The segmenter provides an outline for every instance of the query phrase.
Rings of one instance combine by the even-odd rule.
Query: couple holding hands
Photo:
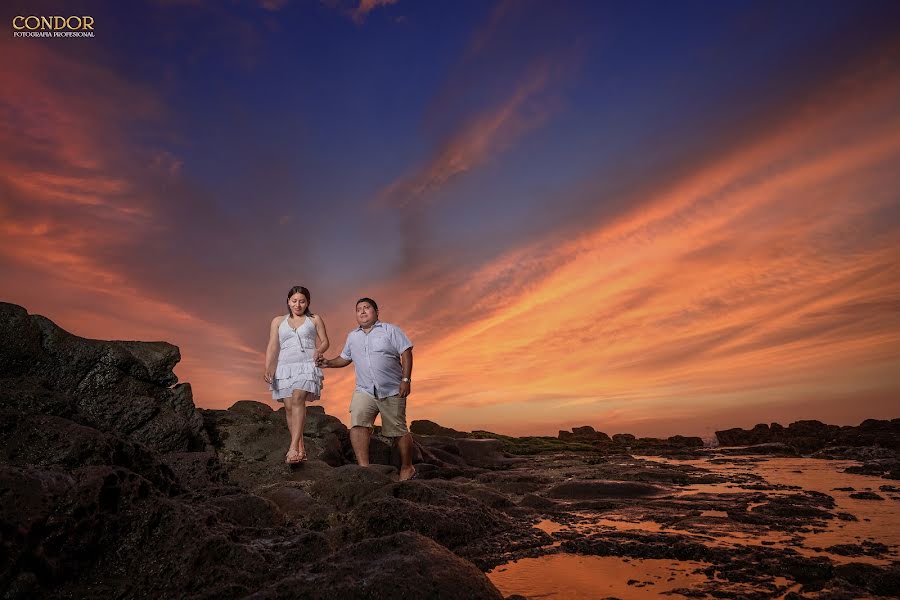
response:
[[[410,392],[413,361],[412,343],[400,328],[378,320],[378,305],[370,298],[360,298],[356,304],[356,319],[359,326],[348,334],[343,350],[338,357],[327,359],[323,355],[330,345],[323,319],[310,311],[310,293],[304,286],[294,286],[287,294],[288,314],[275,317],[271,322],[269,343],[266,350],[265,379],[270,385],[274,399],[284,403],[291,440],[285,461],[291,465],[306,460],[303,436],[307,402],[319,399],[324,379],[322,368],[341,368],[353,363],[357,380],[350,404],[351,419],[350,439],[359,466],[369,466],[369,442],[375,417],[381,413],[383,435],[392,439],[399,449],[401,459],[400,480],[408,480],[417,476],[411,460],[413,443],[406,424],[406,399]]]

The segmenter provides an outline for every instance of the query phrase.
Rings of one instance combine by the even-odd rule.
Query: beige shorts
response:
[[[397,395],[384,398],[377,398],[365,392],[355,390],[352,397],[350,407],[352,428],[358,426],[372,428],[376,415],[381,414],[382,424],[382,435],[389,437],[400,437],[408,433],[406,421],[406,398]]]

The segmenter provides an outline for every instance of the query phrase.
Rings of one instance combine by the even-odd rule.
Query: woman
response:
[[[309,312],[310,293],[304,286],[293,286],[287,294],[288,315],[273,318],[270,328],[270,337],[266,352],[265,381],[270,384],[274,400],[284,401],[288,426],[292,439],[285,459],[288,464],[299,463],[307,458],[303,442],[303,434],[306,412],[306,402],[319,399],[323,383],[323,372],[315,363],[330,346],[324,322],[320,316]]]

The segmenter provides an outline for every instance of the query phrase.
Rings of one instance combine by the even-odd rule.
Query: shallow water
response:
[[[659,597],[660,593],[673,589],[687,587],[703,580],[704,576],[693,573],[707,565],[697,562],[645,559],[622,559],[611,557],[583,556],[563,553],[537,558],[528,558],[498,567],[487,575],[504,596],[519,594],[528,598],[593,599],[609,596],[638,599]]]
[[[878,477],[841,472],[848,467],[860,464],[855,461],[835,461],[803,458],[771,458],[765,462],[757,463],[749,470],[746,465],[741,465],[741,471],[749,471],[763,476],[768,483],[776,485],[797,486],[803,490],[820,492],[832,496],[836,505],[834,512],[848,513],[857,517],[858,521],[832,520],[824,531],[800,535],[803,539],[803,547],[796,550],[830,547],[837,544],[858,543],[868,540],[892,546],[890,556],[896,560],[900,560],[900,501],[893,498],[900,498],[900,493],[879,491],[881,486],[891,486],[900,487],[900,482],[888,480]],[[711,493],[725,493],[744,490],[728,487],[735,484],[704,484],[684,487],[681,493],[694,493],[701,491]],[[719,473],[728,473],[728,465],[712,464],[704,460],[676,460],[654,459],[660,462],[697,466]],[[891,561],[864,557],[851,558],[838,555],[827,554],[832,560],[867,562],[886,564]],[[851,498],[850,494],[862,491],[873,491],[885,500],[864,500]],[[837,488],[853,487],[855,492],[837,490]],[[813,550],[813,554],[823,555]],[[780,539],[776,536],[770,539]]]
[[[652,458],[657,462],[695,466],[728,476],[742,473],[760,476],[769,484],[792,488],[767,491],[748,489],[734,483],[689,485],[675,490],[675,497],[701,493],[726,497],[731,494],[752,492],[772,495],[798,492],[802,490],[821,492],[833,497],[836,507],[829,512],[853,514],[858,521],[831,519],[822,530],[794,533],[744,529],[728,519],[727,511],[707,510],[700,513],[707,523],[701,533],[680,527],[671,529],[654,521],[606,512],[601,515],[578,512],[579,523],[564,524],[545,519],[535,526],[547,533],[589,533],[614,530],[669,531],[695,536],[706,544],[788,546],[804,555],[826,557],[834,562],[865,562],[884,566],[900,556],[900,493],[880,490],[881,486],[900,486],[899,482],[872,476],[842,473],[846,467],[859,464],[854,461],[834,461],[800,458],[766,458],[759,462],[711,463],[707,460],[680,460]],[[487,575],[504,595],[519,594],[528,598],[590,599],[612,597],[624,599],[654,598],[667,591],[690,587],[705,580],[702,563],[589,556],[557,553],[537,558],[528,558],[498,566]],[[890,551],[883,557],[849,557],[827,552],[825,548],[839,544],[858,544],[866,541],[888,545]],[[834,488],[847,488],[878,493],[885,500],[863,500],[850,498],[851,491],[839,491]],[[788,580],[778,580],[771,583],[784,587]],[[683,597],[676,592],[672,597]]]

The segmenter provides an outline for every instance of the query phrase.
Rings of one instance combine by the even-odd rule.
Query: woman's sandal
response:
[[[295,464],[301,462],[301,454],[297,451],[292,449],[287,453],[285,462],[288,464]]]
[[[305,448],[297,453],[300,455],[298,462],[302,462],[306,461],[308,457]]]

